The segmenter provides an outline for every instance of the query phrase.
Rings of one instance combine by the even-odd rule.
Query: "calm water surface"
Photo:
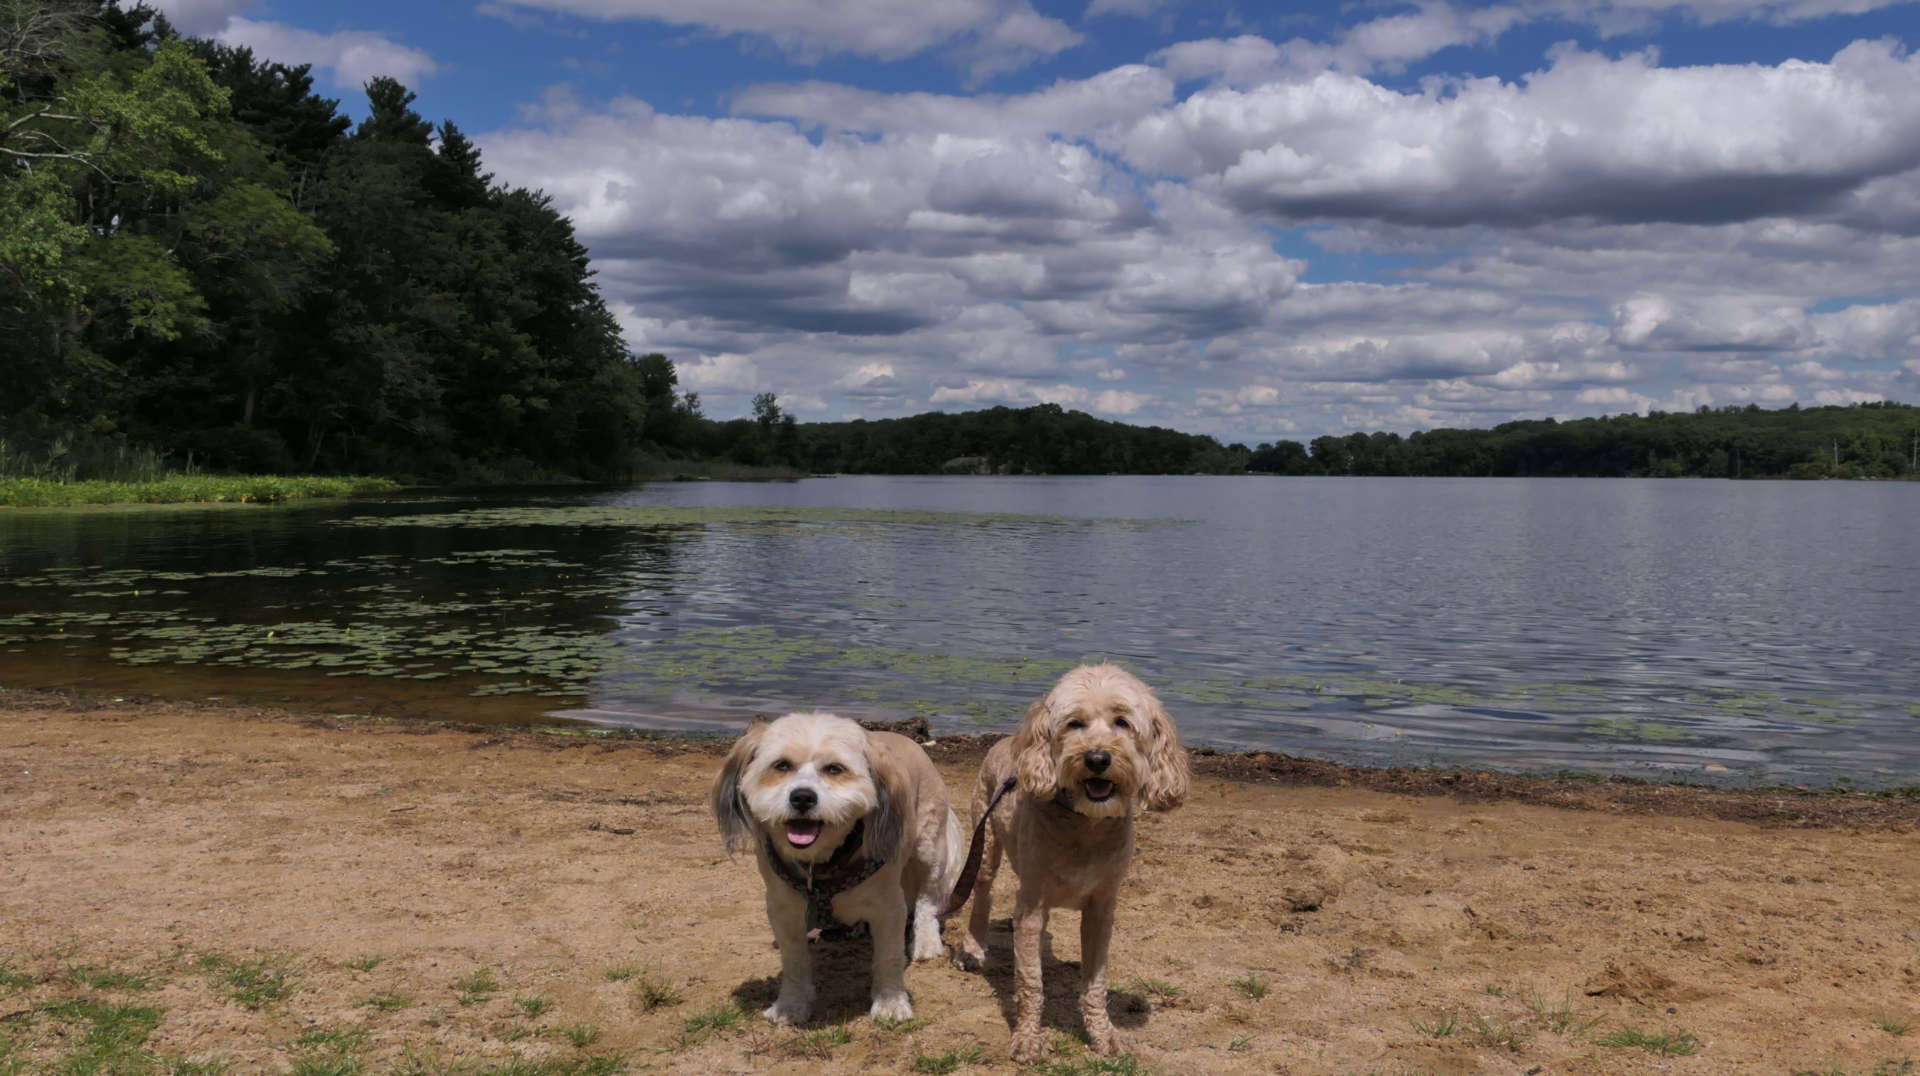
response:
[[[694,483],[474,498],[420,497],[297,508],[0,513],[0,682],[296,703],[352,712],[494,721],[577,719],[642,727],[735,729],[752,712],[821,707],[872,716],[926,715],[939,732],[1007,729],[1059,672],[1087,656],[1124,661],[1157,687],[1192,743],[1274,749],[1348,761],[1678,774],[1698,781],[1920,782],[1920,487],[1910,484],[1588,480],[847,477],[778,484]]]

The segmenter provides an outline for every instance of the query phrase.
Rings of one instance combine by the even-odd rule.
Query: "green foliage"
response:
[[[1628,414],[1563,422],[1548,419],[1507,423],[1488,430],[1437,429],[1409,435],[1378,433],[1316,438],[1308,447],[1292,441],[1259,446],[1252,454],[1248,469],[1265,473],[1305,475],[1532,476],[1794,478],[1915,478],[1916,451],[1920,451],[1920,408],[1893,403],[1765,410],[1752,405],[1678,413]]]
[[[334,498],[389,491],[399,487],[390,480],[362,477],[175,475],[148,481],[130,482],[95,481],[61,482],[32,478],[0,478],[0,505],[47,507],[92,504],[243,503],[268,503],[307,498]]]
[[[1227,473],[1245,470],[1249,457],[1243,446],[1222,446],[1215,439],[1156,427],[1138,427],[1100,419],[1050,403],[1021,409],[1001,407],[959,414],[929,413],[902,419],[804,424],[794,431],[796,462],[810,471],[846,473],[997,473],[1026,474],[1184,473]],[[726,437],[755,437],[768,424],[740,421],[717,426],[715,446]]]

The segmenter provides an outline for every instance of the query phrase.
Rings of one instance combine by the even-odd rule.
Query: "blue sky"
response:
[[[772,390],[802,419],[861,418],[1041,401],[1245,442],[1711,405],[1920,401],[1920,62],[1920,5],[1869,0],[1577,0],[1273,7],[1206,0],[489,0],[479,3],[272,3],[247,0],[162,0],[182,29],[314,66],[322,89],[358,115],[364,79],[390,73],[416,90],[424,116],[457,121],[501,181],[548,190],[593,250],[601,287],[636,351],[665,351],[716,416],[741,413],[753,392]]]

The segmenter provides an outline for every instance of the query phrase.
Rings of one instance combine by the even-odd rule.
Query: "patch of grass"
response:
[[[291,1044],[296,1054],[291,1071],[294,1076],[356,1076],[362,1069],[359,1053],[365,1038],[365,1032],[359,1029],[343,1030],[316,1028],[298,1035]]]
[[[1442,1038],[1452,1036],[1461,1029],[1457,1015],[1449,1013],[1430,1023],[1416,1017],[1411,1021],[1414,1030],[1421,1035],[1432,1038]]]
[[[102,990],[114,989],[138,991],[153,990],[157,984],[153,976],[119,971],[111,968],[95,965],[76,965],[68,968],[65,973],[67,984]]]
[[[599,1039],[601,1034],[600,1029],[594,1026],[582,1023],[562,1025],[557,1032],[567,1039],[571,1045],[577,1048],[584,1048],[591,1045]]]
[[[1530,1037],[1525,1029],[1506,1022],[1496,1023],[1490,1022],[1483,1016],[1476,1015],[1472,1027],[1473,1034],[1485,1045],[1502,1047],[1517,1052],[1525,1046]]]
[[[361,971],[372,971],[384,961],[384,957],[376,954],[368,954],[345,961],[344,966],[352,970]]]
[[[420,1054],[410,1048],[401,1063],[391,1071],[402,1076],[610,1076],[627,1070],[624,1060],[617,1056],[607,1056],[557,1060],[536,1061],[517,1056],[503,1062],[495,1061],[460,1059],[446,1061],[433,1054]]]
[[[1034,1070],[1045,1076],[1147,1076],[1148,1072],[1132,1054],[1122,1054],[1114,1057],[1104,1058],[1089,1056],[1042,1064]]]
[[[95,998],[69,1000],[42,1006],[39,1011],[60,1021],[87,1025],[80,1049],[62,1060],[59,1071],[70,1076],[122,1076],[153,1071],[157,1059],[140,1049],[162,1019],[162,1010],[157,1007],[119,1004]]]
[[[537,1019],[552,1009],[552,1001],[543,995],[533,995],[516,997],[514,1007],[528,1019]]]
[[[258,1009],[291,996],[295,992],[296,982],[286,956],[276,955],[239,959],[220,954],[204,954],[199,959],[199,966],[215,990],[247,1008]]]
[[[18,969],[9,963],[0,963],[0,988],[17,989],[33,985],[36,980],[34,976]]]
[[[1251,1050],[1254,1039],[1252,1034],[1243,1034],[1232,1040],[1227,1047],[1229,1052],[1247,1052]]]
[[[499,985],[492,975],[491,969],[483,966],[455,983],[458,1003],[463,1006],[470,1006],[483,1003],[491,998],[499,989]]]
[[[620,982],[630,980],[642,975],[642,969],[631,965],[625,965],[608,969],[604,974],[607,981]]]
[[[825,1060],[831,1058],[833,1048],[851,1043],[853,1038],[852,1033],[845,1026],[836,1026],[816,1030],[802,1034],[781,1044],[781,1051],[791,1057]]]
[[[303,476],[225,476],[190,474],[173,474],[149,480],[128,482],[97,480],[64,482],[30,478],[0,478],[0,505],[50,507],[96,504],[177,503],[268,503],[307,498],[337,498],[398,490],[399,484],[384,478]]]
[[[1242,978],[1230,980],[1229,985],[1249,1000],[1257,1001],[1263,999],[1270,992],[1270,984],[1254,973],[1250,972]]]
[[[1884,1014],[1875,1020],[1875,1026],[1891,1035],[1898,1036],[1904,1035],[1910,1028],[1912,1022],[1908,1019],[1896,1017],[1890,1014]]]
[[[525,1024],[517,1022],[497,1024],[494,1029],[494,1034],[504,1042],[516,1042],[526,1038],[533,1034],[533,1030]]]
[[[1524,996],[1534,1023],[1540,1028],[1557,1033],[1585,1036],[1599,1021],[1598,1017],[1583,1019],[1574,1007],[1572,991],[1567,992],[1559,1003],[1550,1003],[1536,990],[1529,989]]]
[[[718,1005],[702,1011],[685,1019],[682,1024],[683,1037],[690,1043],[702,1041],[714,1034],[733,1030],[739,1027],[746,1018],[747,1013],[736,1005]]]
[[[917,1016],[911,1019],[903,1021],[883,1017],[875,1020],[875,1026],[883,1031],[891,1033],[909,1033],[929,1026],[931,1022],[929,1018]]]
[[[684,991],[680,984],[672,979],[647,973],[640,973],[634,988],[636,998],[646,1011],[679,1005],[685,1000]]]
[[[402,994],[373,994],[355,1003],[356,1007],[370,1008],[383,1012],[397,1011],[412,1004],[412,997]]]
[[[962,1050],[950,1050],[940,1054],[927,1054],[916,1050],[910,1066],[911,1072],[935,1076],[945,1076],[956,1071],[962,1066],[981,1063],[984,1051],[978,1045]]]
[[[1691,1034],[1679,1029],[1668,1029],[1657,1032],[1647,1032],[1637,1028],[1624,1028],[1601,1037],[1598,1041],[1599,1045],[1618,1048],[1637,1048],[1663,1056],[1688,1056],[1700,1052],[1705,1045]]]
[[[1173,998],[1182,995],[1181,987],[1168,981],[1147,977],[1137,976],[1118,984],[1118,988],[1123,992],[1163,998]]]

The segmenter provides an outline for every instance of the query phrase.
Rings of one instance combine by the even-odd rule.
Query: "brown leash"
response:
[[[1017,782],[1015,777],[1008,777],[991,798],[975,825],[966,861],[953,891],[938,916],[943,920],[956,912],[965,905],[970,896],[982,862],[984,847],[984,834],[992,813],[1006,793],[1013,789]]]

